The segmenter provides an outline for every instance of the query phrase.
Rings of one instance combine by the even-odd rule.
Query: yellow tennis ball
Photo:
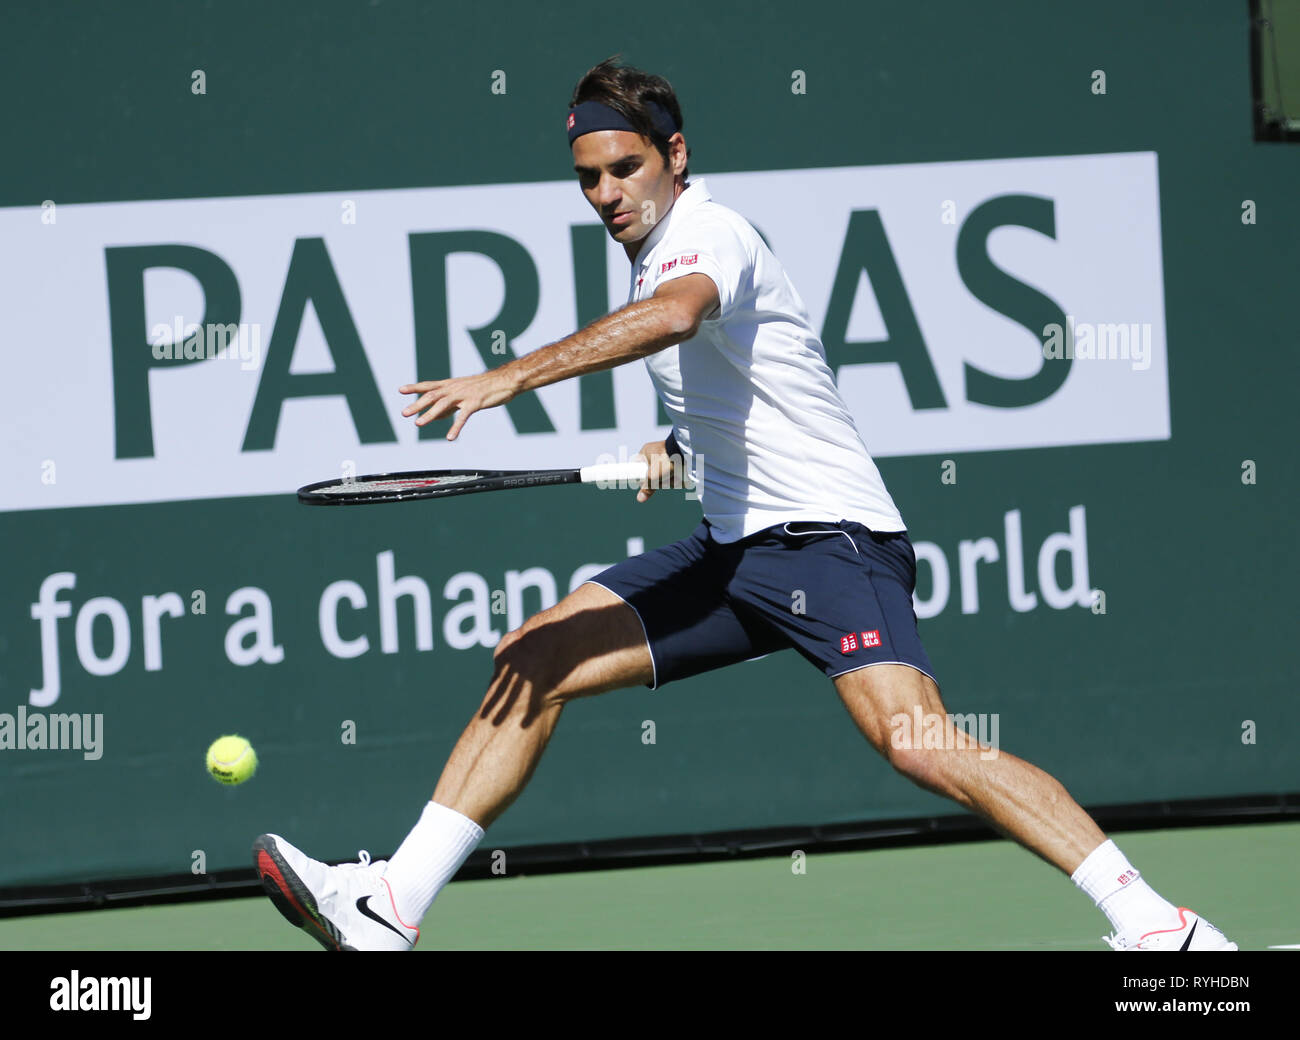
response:
[[[239,735],[228,735],[218,738],[208,749],[206,759],[208,771],[218,782],[229,785],[239,784],[249,779],[254,773],[257,766],[257,756],[249,741]]]

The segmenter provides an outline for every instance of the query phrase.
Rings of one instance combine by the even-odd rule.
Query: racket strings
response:
[[[391,492],[422,489],[437,486],[450,486],[472,482],[483,479],[481,474],[457,474],[437,477],[399,478],[392,478],[369,480],[345,480],[333,486],[318,489],[318,494],[353,495],[374,492]]]

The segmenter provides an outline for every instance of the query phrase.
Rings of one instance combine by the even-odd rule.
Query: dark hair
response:
[[[669,158],[668,138],[655,129],[647,104],[652,101],[662,105],[671,115],[679,130],[684,126],[681,110],[672,86],[665,78],[628,66],[615,64],[621,56],[616,54],[590,69],[579,81],[573,92],[570,108],[585,101],[597,101],[620,113],[643,136],[651,141],[667,166]],[[682,173],[684,181],[689,181],[689,164]],[[688,147],[687,152],[688,161],[691,153]]]

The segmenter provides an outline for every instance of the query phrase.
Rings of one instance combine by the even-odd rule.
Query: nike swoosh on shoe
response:
[[[377,922],[400,936],[410,945],[414,945],[414,941],[369,907],[370,894],[357,899],[355,905],[359,912],[365,916]]]

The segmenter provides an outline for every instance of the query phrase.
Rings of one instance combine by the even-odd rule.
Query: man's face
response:
[[[670,140],[669,163],[665,163],[651,141],[631,131],[606,130],[584,134],[573,142],[572,151],[581,189],[613,238],[628,248],[629,256],[635,256],[635,244],[648,235],[668,211],[679,192],[676,188],[676,174],[685,168],[685,143],[679,132]]]

